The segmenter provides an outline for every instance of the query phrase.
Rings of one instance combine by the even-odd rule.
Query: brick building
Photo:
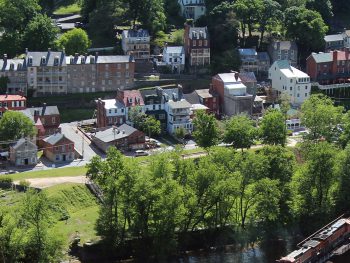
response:
[[[119,89],[124,89],[132,86],[134,81],[134,62],[131,56],[101,56],[97,53],[94,55],[83,55],[67,56],[66,59],[68,79],[67,83],[68,87],[67,93],[83,93],[103,91],[111,91]]]
[[[33,122],[39,129],[39,136],[44,136],[54,134],[59,130],[60,122],[60,114],[58,109],[57,106],[48,106],[44,103],[43,107],[29,108],[22,110],[23,113],[30,118]]]
[[[210,65],[210,40],[208,31],[207,27],[192,27],[187,24],[185,25],[184,38],[185,56],[187,60],[190,67],[202,67]]]
[[[132,56],[135,60],[149,60],[150,56],[150,36],[148,30],[138,29],[140,30],[124,30],[122,33],[122,48],[124,52],[125,56],[126,55]]]
[[[44,156],[51,161],[56,163],[58,162],[62,162],[73,161],[75,158],[74,142],[65,137],[62,133],[56,133],[44,139],[42,145],[44,150],[43,151]]]
[[[212,79],[212,90],[218,94],[219,100],[219,111],[221,115],[231,116],[243,113],[250,115],[252,114],[253,101],[254,101],[253,95],[247,93],[247,87],[244,85],[239,77],[239,73],[236,72],[232,73],[227,73],[219,74],[215,75]]]
[[[10,110],[14,110],[14,111],[18,110],[22,110],[26,109],[26,99],[24,96],[18,95],[0,95],[0,119],[1,117],[5,111]]]
[[[312,81],[318,82],[320,84],[331,84],[348,82],[348,80],[350,77],[350,51],[347,47],[344,51],[333,51],[326,53],[313,53],[306,59],[307,65],[307,73],[310,77]]]

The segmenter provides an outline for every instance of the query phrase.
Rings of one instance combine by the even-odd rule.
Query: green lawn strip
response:
[[[91,108],[83,108],[81,109],[59,109],[61,118],[61,122],[64,123],[83,120],[90,119],[93,117],[93,113],[95,109]]]
[[[85,166],[77,166],[79,167],[74,167],[58,168],[45,170],[35,171],[31,171],[14,174],[8,175],[10,177],[14,180],[18,180],[34,178],[40,178],[55,177],[76,176],[86,175],[86,170]]]
[[[66,6],[62,6],[55,10],[54,13],[56,15],[74,14],[80,13],[81,8],[77,3]]]
[[[96,240],[97,238],[95,231],[95,224],[98,217],[99,205],[94,197],[85,185],[70,183],[63,184],[50,187],[44,190],[51,201],[51,205],[54,212],[54,217],[57,222],[53,228],[56,233],[63,236],[65,243],[67,247],[78,232],[82,242],[85,242],[89,240]]]

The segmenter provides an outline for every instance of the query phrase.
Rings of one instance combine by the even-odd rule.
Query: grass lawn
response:
[[[56,15],[74,14],[76,14],[80,12],[81,8],[77,3],[66,6],[62,6],[55,10],[54,13]]]
[[[61,122],[64,123],[68,122],[79,121],[83,120],[90,119],[93,117],[93,113],[95,109],[89,108],[83,108],[81,109],[59,109],[61,118]]]
[[[85,185],[69,183],[66,183],[48,188],[44,190],[51,201],[52,201],[56,219],[59,219],[62,215],[68,215],[68,220],[59,220],[53,229],[59,235],[63,236],[67,247],[78,231],[82,243],[83,243],[89,240],[96,240],[97,238],[95,231],[95,224],[98,217],[99,205],[94,197]]]
[[[6,175],[14,180],[19,180],[33,178],[39,178],[54,177],[75,176],[79,176],[84,175],[86,174],[86,170],[85,166],[80,166],[76,167],[58,168],[53,169],[29,172],[25,172],[14,174]]]

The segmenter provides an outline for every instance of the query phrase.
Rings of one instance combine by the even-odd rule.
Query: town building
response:
[[[180,128],[181,127],[185,129],[188,133],[192,133],[193,129],[193,126],[192,121],[190,117],[191,113],[191,109],[192,105],[187,101],[184,99],[180,99],[175,96],[166,98],[165,109],[167,113],[167,118],[168,122],[167,129],[170,134],[174,134],[176,130]]]
[[[51,161],[55,163],[72,161],[75,159],[75,155],[74,142],[70,140],[63,134],[58,132],[58,133],[53,134],[46,138],[42,140],[43,153],[46,158]]]
[[[50,49],[45,52],[34,52],[26,50],[25,65],[26,63],[27,71],[28,91],[29,90],[33,91],[33,96],[42,96],[56,94],[68,94],[67,83],[67,70],[65,56],[64,52],[55,52]]]
[[[331,35],[327,35],[324,37],[325,45],[325,51],[339,50],[340,49],[344,48],[344,38],[343,34],[335,34]]]
[[[151,116],[160,121],[162,130],[166,132],[167,124],[167,113],[164,108],[164,106],[163,89],[159,87],[154,87],[156,88],[139,89],[140,92],[144,102],[144,107],[143,111],[149,116]]]
[[[307,67],[307,73],[310,77],[312,81],[317,82],[320,84],[332,84],[348,82],[348,80],[350,77],[350,51],[347,47],[344,51],[333,51],[325,53],[322,52],[318,53],[313,53],[308,57],[306,61]]]
[[[92,142],[100,149],[104,152],[107,152],[108,148],[115,147],[121,150],[132,150],[143,149],[145,146],[145,134],[142,132],[126,124],[124,124],[118,127],[114,126],[110,128],[103,130],[99,131],[92,135]]]
[[[102,56],[97,53],[94,55],[82,55],[76,54],[73,56],[68,56],[66,57],[68,93],[83,93],[94,92],[115,91],[118,89],[125,89],[133,86],[134,80],[134,61],[131,56]]]
[[[200,17],[204,15],[206,11],[205,2],[204,0],[178,0],[178,2],[181,8],[181,12],[184,17],[184,18],[189,19],[197,20]]]
[[[7,54],[4,54],[2,59],[0,59],[0,78],[7,78],[7,85],[6,83],[7,88],[6,92],[9,94],[22,94],[26,95],[27,93],[27,71],[24,59],[8,59]]]
[[[39,130],[38,137],[54,134],[58,131],[59,131],[60,121],[60,114],[58,109],[57,106],[46,106],[46,103],[44,103],[43,107],[35,107],[29,108],[20,111],[24,113],[24,114],[32,120],[35,125]]]
[[[204,106],[207,108],[202,108],[200,109],[204,109],[208,112],[217,115],[215,116],[219,116],[219,99],[218,94],[217,94],[213,91],[209,89],[201,89],[191,92],[193,93],[183,94],[183,95],[186,100],[193,105],[197,105],[199,104]],[[195,106],[196,110],[197,109],[201,108]]]
[[[248,94],[252,94],[255,98],[257,91],[257,80],[255,76],[254,72],[240,72],[238,75],[238,76],[241,80],[241,81],[247,88],[247,92]]]
[[[209,66],[210,64],[210,40],[208,31],[207,27],[192,27],[186,23],[184,34],[184,43],[185,55],[188,62],[189,67],[192,67],[195,71],[197,68]]]
[[[271,65],[272,64],[276,61],[281,60],[288,60],[293,67],[297,67],[298,63],[298,49],[297,45],[295,41],[273,41],[269,44],[268,49],[268,53],[270,57],[271,61]]]
[[[24,96],[20,95],[9,95],[5,94],[7,95],[0,95],[0,119],[1,117],[5,111],[10,110],[17,111],[26,109],[26,99]]]
[[[219,74],[215,75],[212,79],[212,89],[218,94],[219,98],[219,111],[221,115],[231,116],[241,114],[243,113],[248,115],[252,115],[252,108],[254,99],[253,95],[247,93],[247,87],[244,85],[239,77],[239,72],[234,72],[232,73],[227,73]]]
[[[309,75],[295,68],[290,65],[288,60],[281,60],[273,63],[269,71],[269,78],[272,82],[272,89],[277,91],[280,94],[284,93],[289,95],[291,103],[299,105],[303,103],[307,99],[310,97],[311,89],[311,84]]]
[[[120,125],[126,122],[126,109],[123,103],[116,99],[109,99],[103,100],[99,98],[96,102],[97,106],[97,127],[100,128],[115,125]]]
[[[124,30],[122,33],[122,48],[124,52],[125,56],[126,55],[132,56],[135,60],[149,60],[150,56],[150,36],[148,30],[140,29],[136,30],[132,29],[128,30]]]
[[[19,166],[36,165],[38,160],[37,159],[37,154],[38,148],[34,143],[27,139],[23,138],[22,138],[17,141],[17,142],[10,145],[9,150],[9,161],[17,166]]]
[[[238,49],[239,54],[242,62],[240,70],[240,72],[253,72],[257,77],[261,78],[265,78],[268,74],[268,70],[270,66],[270,59],[267,53],[268,52],[257,52],[255,49],[251,48],[244,48],[242,49]]]
[[[157,63],[157,67],[161,67],[164,66],[169,68],[172,73],[179,73],[183,72],[185,65],[185,54],[183,46],[165,46],[163,50],[163,52],[162,61]]]

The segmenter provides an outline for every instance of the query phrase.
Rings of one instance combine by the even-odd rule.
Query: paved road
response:
[[[69,139],[73,141],[75,145],[76,150],[80,153],[82,153],[84,148],[84,155],[83,157],[84,161],[89,162],[92,158],[94,156],[101,154],[101,152],[93,145],[91,143],[77,128],[77,124],[78,123],[75,122],[71,123],[65,123],[61,124],[62,133]]]
[[[58,177],[44,178],[40,178],[26,179],[26,181],[30,182],[30,186],[38,188],[45,188],[60,184],[67,183],[74,183],[85,184],[87,180],[86,176],[75,176],[71,177]],[[18,185],[19,181],[18,181],[13,182]]]

